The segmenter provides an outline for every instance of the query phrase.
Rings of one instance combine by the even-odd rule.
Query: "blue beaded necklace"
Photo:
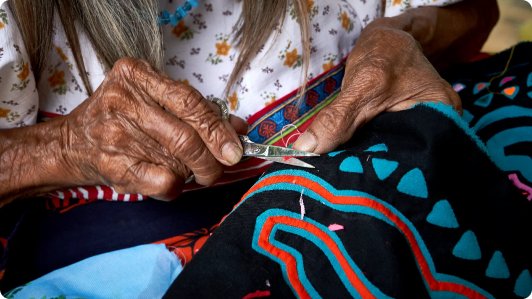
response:
[[[158,16],[157,23],[160,24],[167,24],[171,22],[172,26],[177,26],[179,21],[180,21],[186,16],[188,11],[190,11],[193,7],[197,7],[198,5],[198,1],[196,0],[187,0],[183,5],[178,7],[176,10],[175,14],[169,14],[166,10],[161,14],[163,14],[162,18]]]

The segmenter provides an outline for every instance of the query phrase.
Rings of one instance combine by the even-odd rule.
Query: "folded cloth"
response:
[[[161,298],[171,284],[183,268],[179,259],[162,244],[156,245],[144,245],[98,255],[52,272],[5,294],[8,299],[31,298],[59,298],[63,299],[76,298],[106,299],[111,298]]]

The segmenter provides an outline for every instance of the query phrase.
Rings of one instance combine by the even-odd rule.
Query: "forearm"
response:
[[[437,70],[442,70],[457,63],[467,61],[479,52],[499,17],[499,13],[496,0],[462,0],[464,1],[445,7],[426,6],[410,10],[398,16],[390,18],[380,18],[370,24],[368,29],[380,27],[402,30],[412,35],[420,44],[426,57],[430,60]]]
[[[15,199],[43,195],[50,191],[72,186],[74,183],[62,156],[64,123],[63,118],[60,117],[41,124],[16,129],[0,130],[0,208]]]

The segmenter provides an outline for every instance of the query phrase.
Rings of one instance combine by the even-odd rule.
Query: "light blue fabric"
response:
[[[180,260],[173,253],[166,249],[164,244],[138,246],[103,254],[92,257],[58,270],[54,271],[10,292],[3,295],[9,299],[50,298],[58,297],[66,299],[81,298],[94,299],[125,298],[161,298],[178,275],[183,269]]]

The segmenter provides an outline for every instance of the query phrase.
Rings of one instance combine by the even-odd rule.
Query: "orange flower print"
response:
[[[5,109],[0,108],[0,118],[4,118],[8,117],[9,112],[11,112],[11,110]]]
[[[190,85],[190,84],[188,80],[189,79],[183,79],[185,80],[178,79],[178,83],[179,82],[183,84],[191,86]]]
[[[295,49],[291,52],[287,52],[286,55],[286,59],[283,65],[287,66],[292,67],[297,60],[298,60],[298,56],[297,49]]]
[[[334,63],[333,61],[329,61],[329,62],[322,65],[324,72],[327,72],[328,71],[334,67]]]
[[[21,81],[25,81],[28,76],[30,72],[29,67],[29,63],[27,63],[23,65],[22,72],[17,75],[17,76]]]
[[[392,6],[394,6],[398,4],[401,4],[402,2],[402,0],[393,0]]]
[[[180,20],[182,21],[179,21],[177,27],[176,25],[172,31],[172,32],[175,36],[179,38],[180,37],[185,33],[188,28],[184,23],[184,20]]]
[[[349,16],[348,18],[346,11],[345,13],[345,10],[341,16],[342,22],[342,27],[346,30],[348,30],[350,22]]]
[[[68,59],[68,57],[66,56],[61,48],[62,47],[55,46],[55,48],[60,57],[65,61],[69,60]]]
[[[314,7],[315,2],[311,0],[307,0],[307,6],[309,15],[310,14],[312,10],[313,5]]]
[[[230,96],[228,98],[230,102],[230,109],[234,111],[236,111],[237,106],[238,102],[238,100],[236,92],[232,92],[234,93]]]
[[[231,49],[231,45],[227,44],[227,43],[225,40],[221,43],[216,43],[217,52],[215,53],[218,55],[222,55],[227,56],[230,49]]]
[[[56,69],[55,69],[52,75],[47,79],[49,83],[50,87],[52,87],[52,88],[65,83],[64,79],[64,75],[65,75],[64,71],[59,71]]]
[[[265,103],[265,107],[271,104],[272,104],[277,100],[275,96],[271,98],[271,101]]]
[[[4,28],[5,27],[4,23],[0,21],[0,30]]]

